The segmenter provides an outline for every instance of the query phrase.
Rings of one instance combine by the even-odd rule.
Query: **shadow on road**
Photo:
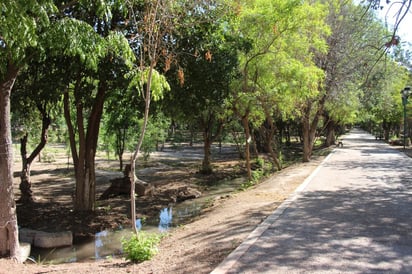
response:
[[[259,273],[272,269],[281,272],[291,269],[298,269],[308,271],[328,271],[373,273],[381,272],[412,273],[412,235],[411,231],[412,219],[412,185],[410,180],[394,181],[388,180],[392,187],[383,189],[378,186],[365,188],[345,188],[338,191],[326,191],[306,192],[299,198],[299,202],[292,205],[286,210],[281,218],[267,230],[257,244],[251,248],[248,253],[253,255],[242,259],[241,272],[248,272]],[[286,270],[281,267],[287,266]]]

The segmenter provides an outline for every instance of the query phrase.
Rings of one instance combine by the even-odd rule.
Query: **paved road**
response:
[[[221,273],[412,273],[412,159],[358,129],[343,137],[344,148],[336,148],[293,195],[250,235],[248,239],[233,252],[212,273],[216,274]]]

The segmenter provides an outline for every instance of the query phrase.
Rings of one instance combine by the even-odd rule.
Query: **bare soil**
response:
[[[120,256],[102,260],[93,260],[55,265],[27,263],[19,264],[0,258],[0,273],[160,273],[209,273],[232,251],[303,182],[318,165],[324,157],[320,156],[315,158],[309,163],[294,164],[276,173],[259,184],[245,190],[219,195],[209,202],[207,207],[203,209],[200,215],[172,230],[161,242],[158,253],[152,260],[137,264],[132,264]],[[72,208],[72,197],[74,186],[73,175],[65,154],[57,155],[52,163],[36,162],[32,168],[33,191],[37,201],[33,204],[27,205],[18,204],[18,218],[19,226],[46,231],[72,230],[77,241],[105,229],[113,229],[130,225],[129,197],[121,196],[98,202],[97,210],[93,214],[74,212]],[[244,176],[240,171],[242,163],[233,151],[214,152],[215,172],[211,175],[202,175],[197,172],[201,161],[201,148],[184,148],[186,149],[154,154],[146,164],[140,168],[139,178],[155,185],[154,195],[137,198],[138,216],[148,218],[158,215],[161,209],[174,203],[171,198],[173,190],[185,186],[194,187],[206,195],[210,186],[224,180]],[[100,155],[97,162],[98,169],[97,190],[98,198],[110,184],[108,180],[122,176],[121,172],[115,171],[117,162],[104,160],[104,155]],[[19,176],[15,172],[16,201],[19,197]],[[20,166],[17,160],[15,170],[19,170]]]

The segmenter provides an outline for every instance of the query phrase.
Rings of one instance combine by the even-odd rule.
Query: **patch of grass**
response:
[[[42,162],[51,163],[56,162],[55,158],[55,154],[48,152],[50,151],[44,150],[43,151],[41,154],[41,160]]]
[[[244,191],[253,186],[254,184],[255,186],[255,181],[251,180],[247,182],[246,182],[242,184],[241,184],[239,189],[240,191]]]
[[[122,240],[122,247],[127,259],[135,263],[139,263],[144,261],[149,260],[159,252],[157,247],[160,242],[161,238],[161,234],[148,233],[141,230],[137,235],[133,234],[131,238]]]
[[[50,262],[49,257],[55,252],[56,248],[54,248],[47,254],[42,258],[39,254],[37,258],[37,259],[30,257],[27,258],[28,260],[33,262],[39,265],[49,265],[53,264],[53,261],[51,261]]]
[[[205,202],[202,207],[204,209],[212,207],[214,205],[215,199],[211,197],[209,199],[208,197],[205,201]]]

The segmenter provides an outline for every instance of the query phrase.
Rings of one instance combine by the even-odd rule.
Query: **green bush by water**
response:
[[[161,239],[161,235],[157,234],[150,233],[150,234],[143,231],[140,231],[137,235],[133,234],[131,238],[122,240],[122,247],[127,259],[133,262],[137,263],[149,260],[155,255],[159,252],[157,247]]]

